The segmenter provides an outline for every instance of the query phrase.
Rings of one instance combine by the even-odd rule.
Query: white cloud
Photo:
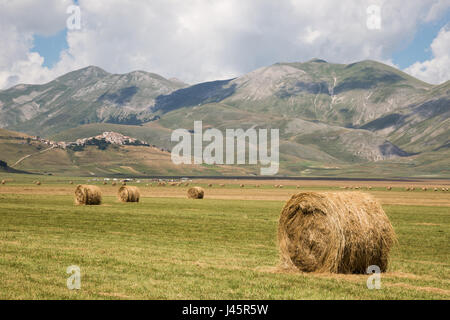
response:
[[[43,60],[37,53],[30,53],[33,34],[51,34],[64,28],[67,17],[66,10],[71,0],[18,0],[12,1],[0,0],[0,35],[7,46],[0,47],[0,88],[5,88],[19,82],[42,83],[71,70],[89,65],[97,65],[110,72],[121,73],[138,69],[158,73],[166,77],[175,77],[191,83],[202,81],[235,77],[260,67],[281,61],[304,61],[316,56],[334,62],[346,63],[366,59],[389,61],[391,54],[407,41],[412,40],[419,22],[434,20],[447,1],[435,0],[388,1],[384,0],[288,0],[284,1],[262,0],[158,0],[146,1],[124,0],[80,0],[82,31],[69,31],[67,39],[69,48],[61,54],[60,60],[51,70],[42,66]],[[367,7],[373,4],[380,5],[382,24],[381,30],[370,30],[366,27]]]
[[[33,34],[51,35],[64,28],[66,16],[65,11],[71,1],[67,0],[44,0],[40,1],[26,0],[13,1],[7,0],[0,0],[0,37],[2,40],[2,44],[0,48],[0,88],[6,88],[11,86],[20,82],[37,83],[41,83],[47,81],[57,74],[48,68],[42,67],[44,60],[39,54],[31,51],[33,44]]]
[[[423,62],[417,62],[405,69],[406,72],[426,82],[437,84],[450,80],[450,24],[441,29],[437,36],[433,41],[431,45],[431,49],[433,54],[433,58]]]

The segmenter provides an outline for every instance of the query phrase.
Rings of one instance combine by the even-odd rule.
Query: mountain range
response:
[[[44,85],[29,85],[21,84],[0,92],[0,128],[59,141],[73,141],[98,135],[106,131],[116,132],[145,141],[169,151],[174,145],[169,141],[172,130],[179,128],[193,129],[194,120],[203,120],[203,127],[212,127],[224,130],[228,128],[280,128],[280,175],[313,176],[444,177],[450,176],[450,81],[437,85],[428,84],[387,65],[373,61],[364,61],[348,64],[336,64],[317,59],[302,63],[280,63],[261,68],[236,78],[189,85],[177,79],[167,79],[159,75],[138,70],[125,74],[112,74],[93,66],[70,72]],[[134,158],[127,167],[139,166],[141,175],[146,166],[160,167],[164,164],[146,163]],[[78,163],[72,163],[66,174],[85,173]],[[257,174],[257,167],[238,167],[235,172]],[[233,170],[218,167],[210,172],[216,174],[230,174]],[[35,170],[31,164],[17,169]],[[92,167],[89,172],[98,173]],[[111,173],[103,168],[103,174]]]

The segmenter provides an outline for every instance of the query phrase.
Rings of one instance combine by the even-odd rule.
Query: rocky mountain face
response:
[[[373,162],[415,157],[435,152],[440,158],[449,156],[450,116],[450,81],[436,86],[425,83],[389,66],[373,61],[364,61],[346,65],[328,63],[324,60],[314,59],[304,63],[279,63],[259,69],[234,79],[214,81],[189,86],[176,79],[167,79],[155,74],[139,71],[121,75],[111,74],[97,67],[90,67],[69,73],[43,85],[19,85],[7,90],[0,91],[0,127],[42,136],[56,136],[75,139],[101,133],[106,124],[116,127],[107,128],[170,149],[170,133],[172,129],[181,128],[191,129],[194,120],[203,120],[204,127],[209,126],[220,128],[248,128],[253,126],[280,129],[282,163],[295,175],[306,167],[298,165],[312,160],[315,164]]]
[[[11,128],[33,134],[46,135],[54,133],[83,124],[100,122],[134,124],[139,124],[153,119],[151,114],[146,111],[154,105],[156,97],[167,94],[186,86],[178,80],[168,80],[158,75],[141,71],[135,71],[124,75],[110,74],[100,68],[91,66],[62,76],[49,83],[42,85],[18,85],[12,88],[0,92],[0,126]]]

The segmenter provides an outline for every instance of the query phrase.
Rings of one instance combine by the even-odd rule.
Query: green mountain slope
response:
[[[303,63],[279,63],[259,69],[234,79],[215,81],[188,86],[177,80],[169,80],[155,74],[139,71],[121,75],[111,74],[97,67],[89,67],[69,73],[43,85],[19,85],[7,90],[0,91],[0,127],[52,138],[56,141],[72,141],[97,135],[105,131],[113,131],[146,141],[160,149],[170,150],[175,145],[169,141],[172,130],[179,128],[192,129],[194,121],[202,120],[204,128],[213,127],[223,130],[230,128],[280,128],[280,174],[293,175],[365,175],[370,172],[379,175],[425,174],[434,176],[439,168],[450,155],[450,81],[436,86],[422,82],[392,67],[373,61],[363,61],[346,65],[329,63],[323,60],[314,59]],[[244,169],[236,167],[237,171],[256,172],[253,168]],[[386,171],[375,169],[384,167]]]
[[[101,122],[133,124],[138,124],[149,120],[153,117],[145,111],[153,104],[156,97],[181,88],[183,84],[178,81],[168,80],[158,75],[141,71],[137,71],[122,75],[110,74],[97,67],[88,67],[67,74],[43,85],[18,85],[12,88],[0,92],[0,126],[36,135],[47,136],[81,124]]]

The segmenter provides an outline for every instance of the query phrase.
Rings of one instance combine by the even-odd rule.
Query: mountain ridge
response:
[[[305,62],[283,62],[260,68],[239,77],[188,85],[176,79],[167,79],[159,75],[139,70],[124,74],[112,74],[98,67],[91,66],[70,72],[44,85],[19,85],[0,92],[0,127],[47,137],[83,138],[86,130],[100,135],[96,127],[118,129],[120,133],[138,138],[166,149],[171,149],[170,131],[182,127],[190,130],[195,120],[203,120],[204,126],[220,128],[280,128],[280,147],[283,152],[281,162],[289,174],[303,174],[311,166],[328,168],[333,161],[341,164],[366,163],[370,166],[379,161],[409,161],[421,156],[442,158],[447,156],[450,132],[450,81],[437,85],[428,84],[392,67],[379,62],[368,60],[347,64],[336,64],[315,58]]]

